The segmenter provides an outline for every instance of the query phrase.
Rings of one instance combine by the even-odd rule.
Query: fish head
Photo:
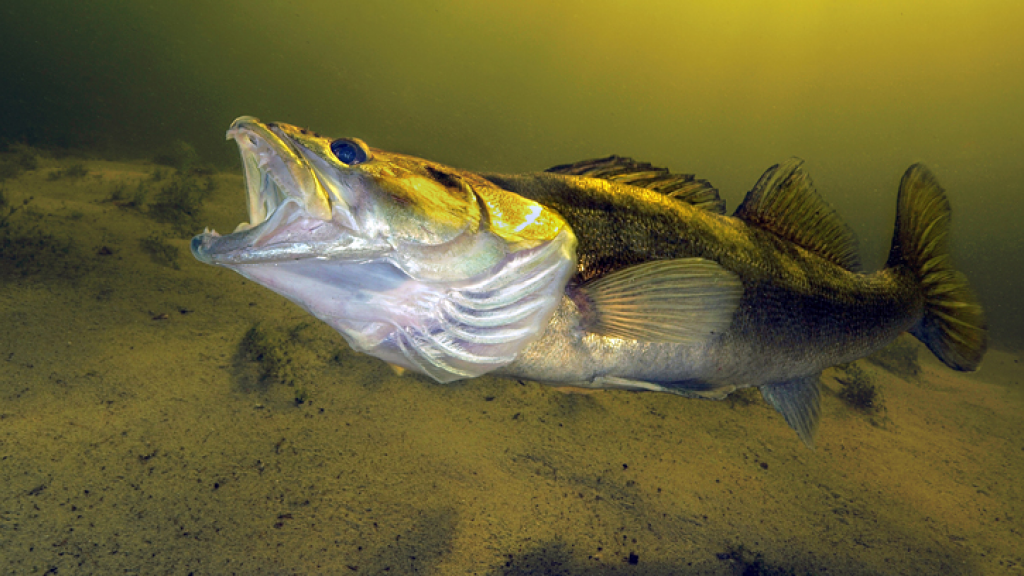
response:
[[[192,252],[199,261],[226,267],[289,298],[339,331],[353,348],[445,381],[480,375],[511,362],[519,352],[542,333],[559,302],[576,263],[576,238],[559,213],[494,185],[478,175],[419,158],[372,148],[357,138],[329,138],[295,126],[240,117],[226,133],[240,147],[250,219],[225,236],[208,230],[192,239]]]

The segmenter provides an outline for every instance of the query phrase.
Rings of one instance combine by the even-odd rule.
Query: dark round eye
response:
[[[367,160],[366,152],[362,148],[352,141],[345,139],[337,139],[331,143],[330,148],[332,152],[338,160],[348,165],[352,165],[359,164]]]

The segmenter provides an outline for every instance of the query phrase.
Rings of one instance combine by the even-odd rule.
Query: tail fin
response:
[[[909,331],[927,346],[941,360],[951,368],[966,371],[976,370],[987,348],[986,323],[982,309],[970,287],[965,276],[953,268],[947,246],[951,215],[950,207],[944,191],[930,171],[921,164],[915,164],[905,172],[899,190],[895,231],[887,267],[905,266],[913,272],[924,294],[925,308],[923,319]]]

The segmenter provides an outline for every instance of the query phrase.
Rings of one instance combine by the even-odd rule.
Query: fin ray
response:
[[[578,289],[584,300],[583,305],[587,311],[584,325],[588,331],[610,337],[658,343],[693,343],[723,332],[728,328],[743,291],[743,286],[738,277],[712,261],[699,258],[687,258],[671,260],[653,261],[623,269],[588,283]]]
[[[803,160],[792,158],[780,164],[772,167],[765,172],[737,210],[735,216],[750,224],[769,231],[823,257],[840,266],[852,271],[860,271],[860,264],[856,238],[852,230],[839,216],[833,208],[824,201],[815,189],[809,176],[802,168]]]
[[[953,268],[948,249],[948,238],[951,220],[951,209],[944,191],[930,171],[919,163],[908,168],[901,181],[897,203],[897,217],[892,246],[887,264],[889,268],[906,267],[914,275],[924,294],[925,312],[921,322],[909,331],[925,344],[939,359],[952,368],[967,371],[977,369],[987,347],[987,323],[982,309],[965,276]]]
[[[575,163],[556,166],[545,171],[552,173],[603,179],[608,181],[636,186],[649,189],[710,212],[724,215],[726,206],[724,200],[720,198],[718,190],[705,180],[697,179],[691,174],[673,174],[666,168],[657,167],[645,162],[639,162],[630,158],[613,155],[608,157],[585,160]]]
[[[760,387],[763,398],[779,412],[807,446],[813,450],[815,443],[815,436],[820,418],[820,374],[793,379],[783,382]]]

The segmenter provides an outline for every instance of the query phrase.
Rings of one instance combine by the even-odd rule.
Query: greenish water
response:
[[[806,0],[798,2],[598,2],[330,2],[196,1],[144,3],[128,1],[63,2],[44,0],[5,5],[0,38],[0,140],[79,148],[114,156],[153,156],[181,139],[221,165],[234,167],[235,149],[221,138],[231,119],[244,114],[309,126],[325,134],[358,136],[377,147],[407,152],[465,168],[498,171],[528,171],[598,155],[621,153],[710,179],[734,206],[765,168],[792,155],[803,157],[823,194],[856,226],[868,264],[880,264],[888,247],[896,184],[903,170],[916,160],[928,163],[951,193],[955,219],[954,253],[989,309],[994,339],[1015,345],[1024,343],[1024,312],[1015,289],[1024,273],[1018,217],[1024,169],[1024,118],[1018,103],[1024,100],[1024,7],[1012,1],[831,3]]]
[[[553,2],[91,1],[38,0],[0,7],[0,145],[28,144],[45,151],[36,167],[0,184],[17,217],[24,241],[11,248],[30,270],[0,274],[0,572],[108,573],[611,574],[996,573],[1021,569],[1023,419],[1018,352],[1024,345],[1024,311],[1016,287],[1024,278],[1024,238],[1018,223],[1024,189],[1024,6],[1017,2]],[[954,213],[953,256],[987,309],[995,349],[977,374],[954,374],[921,349],[921,372],[904,378],[868,362],[857,363],[882,391],[881,408],[866,414],[845,404],[841,382],[854,372],[827,371],[819,450],[806,451],[778,415],[756,398],[716,403],[647,394],[563,395],[542,386],[484,378],[449,387],[392,375],[381,362],[347,351],[339,336],[270,292],[191,259],[186,238],[207,224],[228,231],[244,216],[244,197],[235,145],[222,139],[228,124],[240,114],[278,120],[472,170],[517,172],[615,153],[708,178],[733,208],[769,165],[800,155],[822,194],[855,227],[867,268],[880,266],[889,248],[898,179],[913,162],[926,162],[948,190]],[[166,166],[127,161],[190,157],[190,149],[225,172],[185,184]],[[255,324],[262,320],[288,377],[262,378],[251,349]],[[200,220],[160,218],[159,207],[188,201],[189,194],[205,202]]]

